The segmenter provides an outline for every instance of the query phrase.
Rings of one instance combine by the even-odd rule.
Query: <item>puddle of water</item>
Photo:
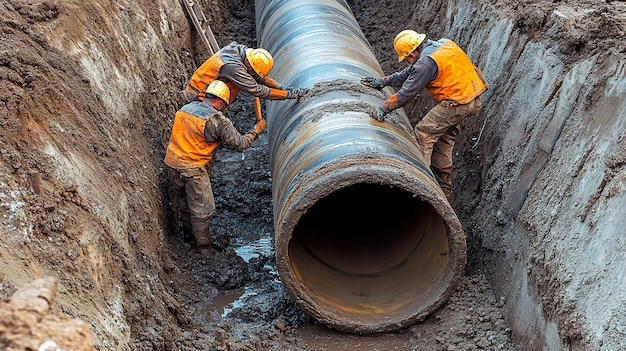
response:
[[[238,297],[225,306],[222,314],[221,317],[224,318],[233,310],[241,307],[244,306],[245,302],[248,297],[258,295],[258,291],[254,289],[250,289],[246,288],[244,293],[243,291],[242,295],[241,292]]]
[[[406,351],[410,350],[409,345],[410,334],[388,333],[380,335],[366,336],[339,332],[321,325],[314,325],[307,325],[295,331],[298,340],[300,340],[303,350],[310,351],[392,351],[396,350],[401,351]]]
[[[294,331],[302,351],[410,351],[409,342],[410,335],[406,334],[387,333],[379,335],[367,336],[339,332],[319,324],[311,324]],[[250,238],[239,241],[235,245],[235,252],[246,262],[258,257],[274,255],[273,241],[271,235],[261,236],[257,239]],[[259,290],[252,287],[246,287],[244,291],[233,292],[216,296],[213,301],[216,311],[221,314],[221,318],[226,318],[230,312],[243,306],[246,302],[250,304],[250,297],[260,294]],[[278,280],[278,274],[274,267],[264,267],[273,272]]]
[[[207,309],[216,311],[220,314],[224,314],[230,305],[236,301],[243,295],[243,291],[233,291],[220,294],[216,295],[212,300]]]
[[[265,236],[253,241],[248,242],[239,244],[236,244],[235,252],[246,262],[250,262],[250,259],[259,257],[261,255],[265,256],[269,256],[273,255],[273,242],[271,237]]]

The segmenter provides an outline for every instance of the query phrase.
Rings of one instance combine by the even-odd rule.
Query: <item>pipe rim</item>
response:
[[[390,160],[360,158],[343,160],[332,166],[324,165],[315,173],[313,180],[298,180],[306,186],[298,187],[290,195],[277,222],[275,243],[278,271],[282,282],[297,305],[323,324],[338,330],[363,334],[391,331],[408,326],[422,320],[443,305],[454,291],[464,271],[466,263],[466,241],[460,222],[437,184],[432,179],[401,162]],[[435,293],[429,295],[427,303],[419,306],[406,306],[414,308],[407,318],[378,318],[378,323],[366,322],[358,315],[335,313],[320,301],[313,298],[308,288],[298,280],[289,257],[289,245],[296,225],[302,217],[316,202],[309,201],[311,192],[318,192],[318,200],[350,185],[365,184],[393,185],[423,199],[443,219],[446,229],[450,260]],[[336,184],[332,189],[326,184]],[[359,175],[355,179],[350,175]]]

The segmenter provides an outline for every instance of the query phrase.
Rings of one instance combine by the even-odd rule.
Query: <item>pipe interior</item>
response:
[[[308,294],[320,302],[342,312],[360,315],[384,313],[402,315],[406,312],[409,316],[415,314],[415,309],[405,307],[423,305],[424,301],[432,299],[445,275],[449,259],[448,241],[444,222],[431,205],[403,189],[379,184],[355,184],[332,193],[316,202],[303,216],[294,230],[289,245],[289,256],[295,275]]]

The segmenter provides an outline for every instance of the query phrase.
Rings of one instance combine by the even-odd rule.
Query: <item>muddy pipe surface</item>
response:
[[[270,76],[289,86],[312,88],[311,92],[299,102],[292,100],[266,102],[275,225],[275,251],[279,275],[286,290],[300,308],[323,324],[342,331],[364,334],[396,330],[422,320],[446,302],[464,271],[466,260],[466,241],[460,222],[424,161],[415,141],[410,123],[402,109],[390,113],[383,124],[369,117],[368,112],[394,92],[389,88],[379,91],[359,84],[360,77],[384,75],[347,2],[331,0],[256,0],[256,16],[259,45],[274,54],[275,64]]]

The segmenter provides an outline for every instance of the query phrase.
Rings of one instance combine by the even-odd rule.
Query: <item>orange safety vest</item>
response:
[[[204,136],[205,126],[208,118],[218,113],[208,102],[193,102],[182,107],[176,114],[164,161],[166,165],[176,169],[185,169],[201,167],[207,164],[213,157],[214,151],[220,142],[215,142],[207,143]]]
[[[203,101],[206,97],[205,88],[212,82],[216,80],[221,68],[225,63],[220,55],[223,49],[214,54],[208,59],[195,71],[187,85],[187,89],[197,94],[200,101]],[[240,90],[241,89],[231,82],[226,82],[226,84],[230,90],[230,99],[229,103],[232,103]]]
[[[468,103],[485,91],[487,87],[483,82],[478,75],[475,67],[461,48],[454,41],[447,39],[442,39],[434,43],[436,47],[433,52],[424,53],[435,61],[438,67],[438,74],[436,78],[427,84],[426,88],[434,100],[438,103],[445,100],[451,100],[460,104],[464,104]]]

